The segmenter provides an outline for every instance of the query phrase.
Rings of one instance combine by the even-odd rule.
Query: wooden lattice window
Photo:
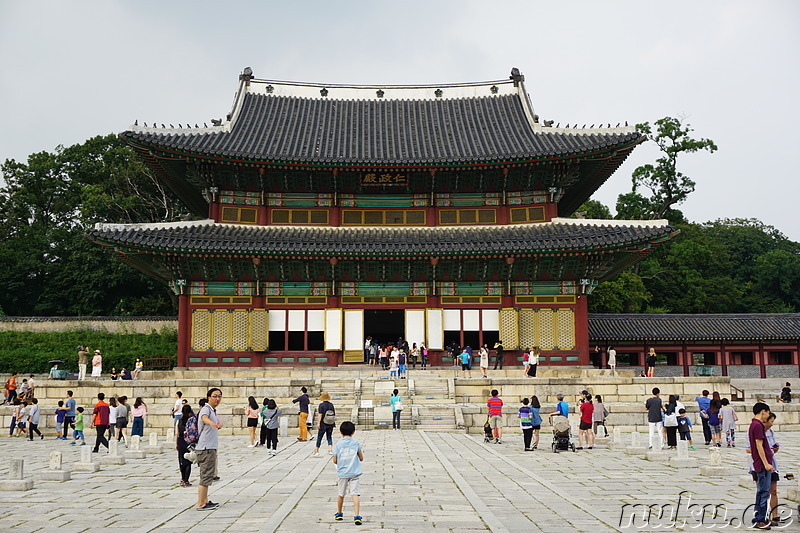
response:
[[[545,209],[542,205],[537,207],[511,208],[510,211],[511,219],[511,223],[538,222],[546,221]]]
[[[493,209],[447,209],[439,211],[439,225],[462,225],[485,224],[496,224],[496,211]]]
[[[226,207],[222,207],[222,222],[229,223],[256,224],[257,220],[257,208]]]
[[[328,211],[324,210],[285,209],[273,209],[271,213],[271,224],[279,225],[282,224],[318,225],[328,225]]]
[[[422,210],[348,210],[342,211],[342,225],[367,225],[371,226],[388,225],[412,225],[416,226],[425,224],[425,212]]]

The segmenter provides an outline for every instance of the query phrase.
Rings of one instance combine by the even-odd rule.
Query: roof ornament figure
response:
[[[520,72],[518,68],[514,67],[511,71],[511,75],[510,75],[509,79],[513,80],[515,88],[516,87],[518,87],[521,82],[524,82],[525,78]]]
[[[244,81],[249,84],[250,83],[248,82],[254,78],[252,68],[248,66],[244,69],[242,74],[239,77],[239,79]]]
[[[211,119],[212,125],[213,126],[221,126],[222,124],[222,119]]]

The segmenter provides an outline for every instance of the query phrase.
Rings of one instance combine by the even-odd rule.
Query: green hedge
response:
[[[81,345],[89,347],[92,352],[98,348],[103,356],[103,373],[107,374],[113,366],[119,370],[124,364],[132,371],[135,358],[170,358],[174,367],[177,363],[177,331],[166,329],[162,332],[147,334],[116,334],[108,332],[78,329],[64,332],[22,332],[12,331],[0,332],[0,372],[5,373],[16,371],[21,374],[28,373],[47,373],[51,366],[48,361],[56,358],[66,362],[60,368],[77,373],[77,347]]]

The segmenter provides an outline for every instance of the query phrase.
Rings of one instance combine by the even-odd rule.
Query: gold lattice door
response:
[[[247,351],[250,345],[250,333],[249,314],[247,310],[241,309],[231,311],[231,347],[233,351]]]
[[[553,350],[556,345],[556,313],[551,309],[547,308],[545,309],[541,309],[538,313],[538,321],[539,345],[540,349],[546,351]]]
[[[520,349],[527,350],[539,345],[537,343],[538,338],[537,323],[537,310],[524,308],[519,311],[520,337]]]
[[[252,309],[250,315],[251,348],[255,351],[266,351],[268,348],[268,311],[264,309]]]
[[[574,310],[570,308],[562,308],[558,310],[557,317],[557,335],[558,349],[563,350],[573,350],[576,348],[575,335],[575,325]]]
[[[209,310],[203,309],[197,309],[192,312],[192,323],[191,342],[193,351],[208,351],[210,348],[210,315]]]
[[[211,349],[218,351],[225,351],[229,349],[231,344],[230,339],[231,335],[230,322],[230,313],[224,309],[217,309],[211,314],[212,318],[212,344]]]
[[[519,331],[518,314],[516,310],[511,308],[500,309],[499,322],[499,336],[504,345],[504,348],[508,350],[515,350],[519,345]]]

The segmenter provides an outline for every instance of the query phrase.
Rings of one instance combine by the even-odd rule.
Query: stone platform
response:
[[[482,531],[503,532],[541,532],[664,531],[677,507],[678,530],[739,529],[722,523],[737,525],[754,498],[754,488],[737,484],[748,463],[743,448],[721,450],[722,464],[730,470],[724,478],[703,477],[698,468],[672,468],[668,462],[655,462],[605,449],[553,454],[548,448],[550,435],[543,434],[539,450],[524,453],[520,436],[508,436],[502,445],[485,444],[475,435],[408,430],[392,431],[357,431],[355,436],[364,446],[361,509],[364,522],[359,531],[478,533]],[[34,488],[24,493],[0,492],[0,529],[24,528],[26,532],[98,533],[113,528],[137,532],[266,532],[353,531],[351,500],[346,499],[343,522],[332,521],[336,503],[336,471],[328,455],[312,458],[313,443],[281,438],[277,457],[268,456],[263,448],[248,448],[242,436],[221,437],[219,481],[210,488],[210,498],[221,505],[216,511],[195,511],[196,488],[180,488],[176,453],[164,453],[92,473],[73,473],[71,481],[60,482],[39,481],[37,474],[47,469],[49,451],[63,451],[65,469],[80,458],[80,449],[52,439],[31,442],[0,437],[0,457],[24,458],[26,475],[37,479]],[[800,433],[781,433],[781,462],[795,466],[800,458]],[[800,526],[797,503],[785,500],[790,488],[798,485],[781,481],[779,488],[783,514],[792,520],[782,530],[797,531]],[[720,505],[716,519],[707,513],[701,526],[697,510],[707,505]],[[646,519],[645,505],[666,511],[661,519],[652,514]],[[702,461],[708,454],[703,445],[689,455]],[[0,480],[9,474],[8,460],[0,460]],[[198,481],[195,469],[190,481]]]
[[[365,429],[386,429],[391,427],[391,412],[388,402],[392,389],[397,388],[407,408],[403,416],[418,429],[480,433],[487,414],[485,403],[492,389],[497,389],[505,402],[505,422],[511,432],[519,431],[516,419],[520,398],[536,394],[542,403],[542,414],[555,411],[556,394],[564,394],[573,411],[580,391],[584,389],[602,396],[610,414],[608,425],[625,431],[648,431],[643,405],[653,387],[659,387],[665,400],[670,393],[679,394],[695,424],[700,424],[694,399],[703,389],[717,390],[725,397],[731,397],[730,379],[723,377],[667,377],[641,378],[629,376],[612,376],[609,371],[572,367],[545,367],[538,378],[524,378],[520,368],[489,370],[489,378],[465,378],[456,368],[409,369],[408,379],[388,379],[387,373],[373,367],[354,367],[309,369],[282,368],[258,369],[179,370],[167,372],[143,372],[142,379],[134,381],[115,381],[105,380],[67,381],[37,380],[37,394],[44,414],[53,413],[58,400],[64,398],[68,389],[73,390],[78,404],[87,407],[87,416],[98,392],[111,396],[127,395],[131,404],[136,397],[142,397],[149,407],[145,432],[155,431],[164,436],[172,424],[171,411],[175,392],[180,390],[194,407],[210,387],[220,387],[225,397],[221,412],[230,422],[223,432],[227,435],[247,433],[244,411],[248,396],[254,396],[259,404],[267,397],[276,399],[288,421],[291,434],[297,435],[297,405],[290,402],[304,385],[314,401],[323,390],[329,392],[340,415],[344,414]],[[776,427],[778,431],[800,430],[800,404],[772,404],[779,415]],[[746,430],[751,402],[733,402],[741,420],[739,430]],[[0,423],[6,427],[10,424],[11,407],[0,407]],[[42,429],[53,435],[54,419],[45,415]]]

